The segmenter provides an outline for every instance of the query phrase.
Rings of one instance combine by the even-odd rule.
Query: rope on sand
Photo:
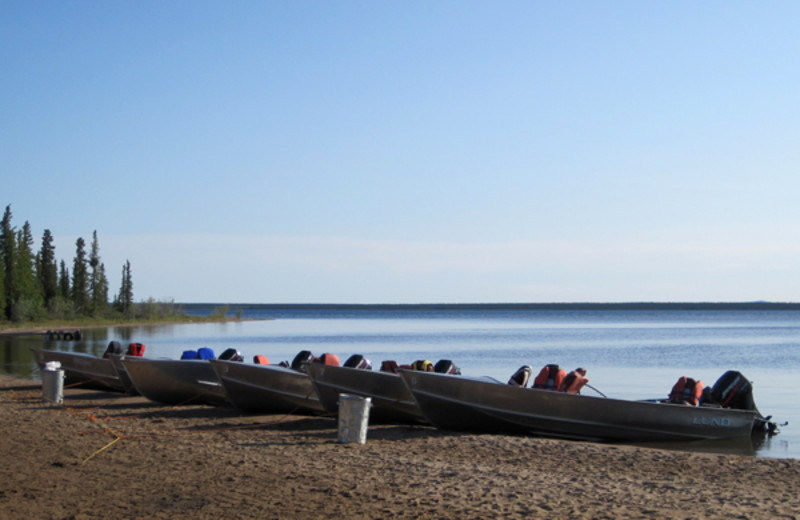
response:
[[[84,464],[101,452],[105,450],[110,447],[118,441],[122,439],[123,438],[118,436],[113,440],[109,443],[95,452],[85,459],[83,460],[81,464]]]

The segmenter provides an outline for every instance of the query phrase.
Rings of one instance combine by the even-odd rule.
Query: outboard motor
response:
[[[366,358],[362,355],[358,354],[354,354],[349,357],[345,362],[343,366],[350,368],[372,370],[372,363]]]
[[[220,355],[218,359],[222,360],[226,360],[236,362],[243,362],[244,358],[240,352],[234,348],[228,348]]]
[[[764,417],[756,407],[753,396],[753,388],[751,382],[738,371],[727,371],[717,380],[711,389],[706,395],[710,401],[723,407],[729,408],[755,411],[757,416],[753,431],[772,435],[778,433],[778,424],[771,421],[772,416]]]
[[[507,384],[514,386],[519,386],[525,388],[532,374],[532,367],[529,365],[522,365],[510,378]]]
[[[739,371],[726,371],[714,384],[709,395],[712,402],[726,408],[729,408],[758,411],[754,402],[752,384]]]
[[[310,351],[305,350],[298,353],[295,357],[290,366],[291,369],[301,371],[305,371],[304,365],[313,362],[315,358]]]
[[[438,373],[456,375],[461,375],[460,369],[450,360],[442,359],[437,362],[434,367],[434,372]]]
[[[108,345],[107,349],[103,355],[103,358],[108,358],[113,355],[118,356],[124,354],[123,349],[121,344],[117,341],[111,341]]]

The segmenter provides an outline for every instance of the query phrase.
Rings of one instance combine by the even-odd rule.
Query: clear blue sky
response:
[[[798,1],[684,1],[664,2],[314,1],[5,1],[0,4],[0,205],[11,205],[16,227],[29,220],[38,241],[46,228],[55,235],[57,256],[72,264],[75,240],[97,231],[113,294],[118,289],[123,262],[131,260],[135,297],[178,301],[396,303],[441,302],[800,301],[800,46]]]

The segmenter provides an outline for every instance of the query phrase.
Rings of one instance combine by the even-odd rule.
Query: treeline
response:
[[[89,250],[83,238],[77,238],[75,255],[70,268],[64,260],[57,261],[53,237],[49,229],[44,230],[39,251],[34,253],[34,240],[30,224],[27,220],[19,230],[12,225],[11,205],[5,209],[0,229],[0,322],[38,322],[48,320],[70,320],[83,317],[98,318],[135,317],[136,309],[133,300],[133,287],[130,262],[126,261],[122,269],[122,280],[118,293],[109,301],[109,284],[105,268],[100,257],[97,231],[93,232]]]

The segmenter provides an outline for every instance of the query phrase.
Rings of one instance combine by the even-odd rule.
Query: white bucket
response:
[[[65,377],[64,372],[61,368],[60,362],[55,361],[46,363],[42,375],[42,382],[43,400],[59,404],[63,403],[63,386]]]
[[[369,413],[371,405],[371,398],[347,394],[339,394],[339,418],[338,441],[341,443],[349,443],[356,442],[363,445],[366,441]]]

